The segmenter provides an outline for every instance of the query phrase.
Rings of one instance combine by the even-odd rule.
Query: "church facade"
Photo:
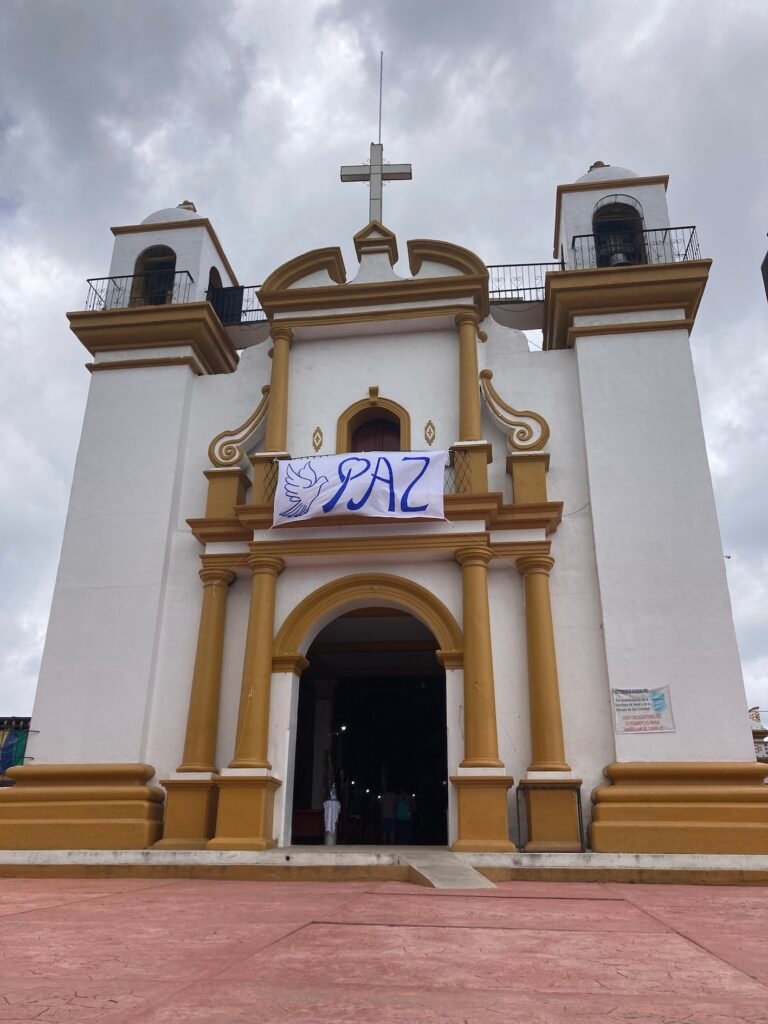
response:
[[[91,383],[25,765],[8,771],[16,786],[0,792],[0,848],[145,848],[257,850],[323,840],[322,806],[334,786],[341,804],[340,842],[385,842],[390,824],[404,842],[428,842],[465,851],[534,851],[768,852],[767,767],[754,758],[688,338],[711,267],[700,255],[694,229],[670,226],[664,176],[642,176],[598,163],[576,182],[558,187],[553,262],[545,268],[487,268],[479,256],[449,241],[409,240],[402,255],[378,208],[354,240],[358,266],[346,267],[338,247],[309,251],[274,270],[258,290],[241,286],[209,221],[188,202],[114,231],[110,276],[90,283],[87,309],[69,314],[71,329],[90,354]],[[272,526],[279,461],[374,451],[446,452],[443,521],[347,516]],[[531,351],[523,329],[542,328],[543,350]]]

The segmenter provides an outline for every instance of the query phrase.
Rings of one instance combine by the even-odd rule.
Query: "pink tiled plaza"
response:
[[[353,1022],[357,1024],[483,1024],[487,1022],[685,1024],[768,1021],[768,963],[763,935],[768,906],[768,888],[596,883],[506,882],[486,890],[439,890],[393,882],[320,883],[138,879],[52,879],[0,878],[0,1022],[175,1024],[184,1020],[203,1024]]]

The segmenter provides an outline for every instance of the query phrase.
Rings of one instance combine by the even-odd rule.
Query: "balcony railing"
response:
[[[491,303],[509,303],[539,301],[544,300],[546,273],[563,269],[562,263],[557,262],[513,265],[489,265],[489,298]]]
[[[572,243],[573,269],[633,266],[643,264],[663,264],[700,259],[700,250],[695,226],[686,226],[634,231],[606,231],[600,234],[574,236]]]
[[[88,287],[85,309],[91,311],[99,311],[138,306],[179,304],[190,301],[193,279],[188,271],[170,271],[158,270],[134,275],[118,276],[96,279],[87,279]]]
[[[213,306],[222,324],[226,326],[232,325],[257,323],[266,321],[267,317],[258,300],[258,292],[262,285],[254,286],[239,286],[218,288],[209,290],[207,297]]]

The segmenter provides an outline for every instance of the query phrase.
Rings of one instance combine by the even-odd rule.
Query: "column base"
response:
[[[208,849],[241,850],[264,850],[274,848],[277,844],[273,837],[274,793],[282,782],[273,776],[244,774],[235,776],[231,775],[221,776],[218,781],[218,804],[214,837],[206,844]]]
[[[580,852],[582,848],[579,809],[581,779],[527,779],[520,782],[519,787],[525,798],[528,826],[528,842],[524,845],[525,852]]]
[[[167,792],[165,807],[163,838],[155,844],[157,848],[174,849],[204,849],[215,832],[217,801],[217,780],[212,777],[207,779],[177,779],[161,780]]]
[[[755,762],[630,762],[610,764],[603,772],[613,784],[597,788],[592,795],[594,810],[590,832],[592,849],[598,852],[768,854],[768,787],[762,783],[768,773],[768,765]]]
[[[7,776],[15,781],[15,786],[0,790],[0,849],[11,850],[96,849],[102,850],[143,849],[153,845],[161,838],[164,794],[159,788],[146,785],[154,775],[154,768],[147,763],[124,764],[58,764],[17,766],[8,770]]]
[[[511,852],[517,849],[509,838],[507,794],[514,781],[511,776],[492,776],[488,775],[470,776],[451,776],[450,781],[456,787],[458,798],[458,837],[451,849],[456,852]]]

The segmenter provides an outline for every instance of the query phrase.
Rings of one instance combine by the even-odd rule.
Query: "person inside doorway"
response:
[[[397,843],[400,845],[406,845],[412,843],[413,817],[415,806],[414,798],[404,790],[401,790],[398,795],[395,817],[395,827]]]
[[[396,816],[399,799],[398,794],[391,790],[387,790],[382,794],[381,801],[381,832],[382,842],[387,845],[394,845],[396,841]]]

